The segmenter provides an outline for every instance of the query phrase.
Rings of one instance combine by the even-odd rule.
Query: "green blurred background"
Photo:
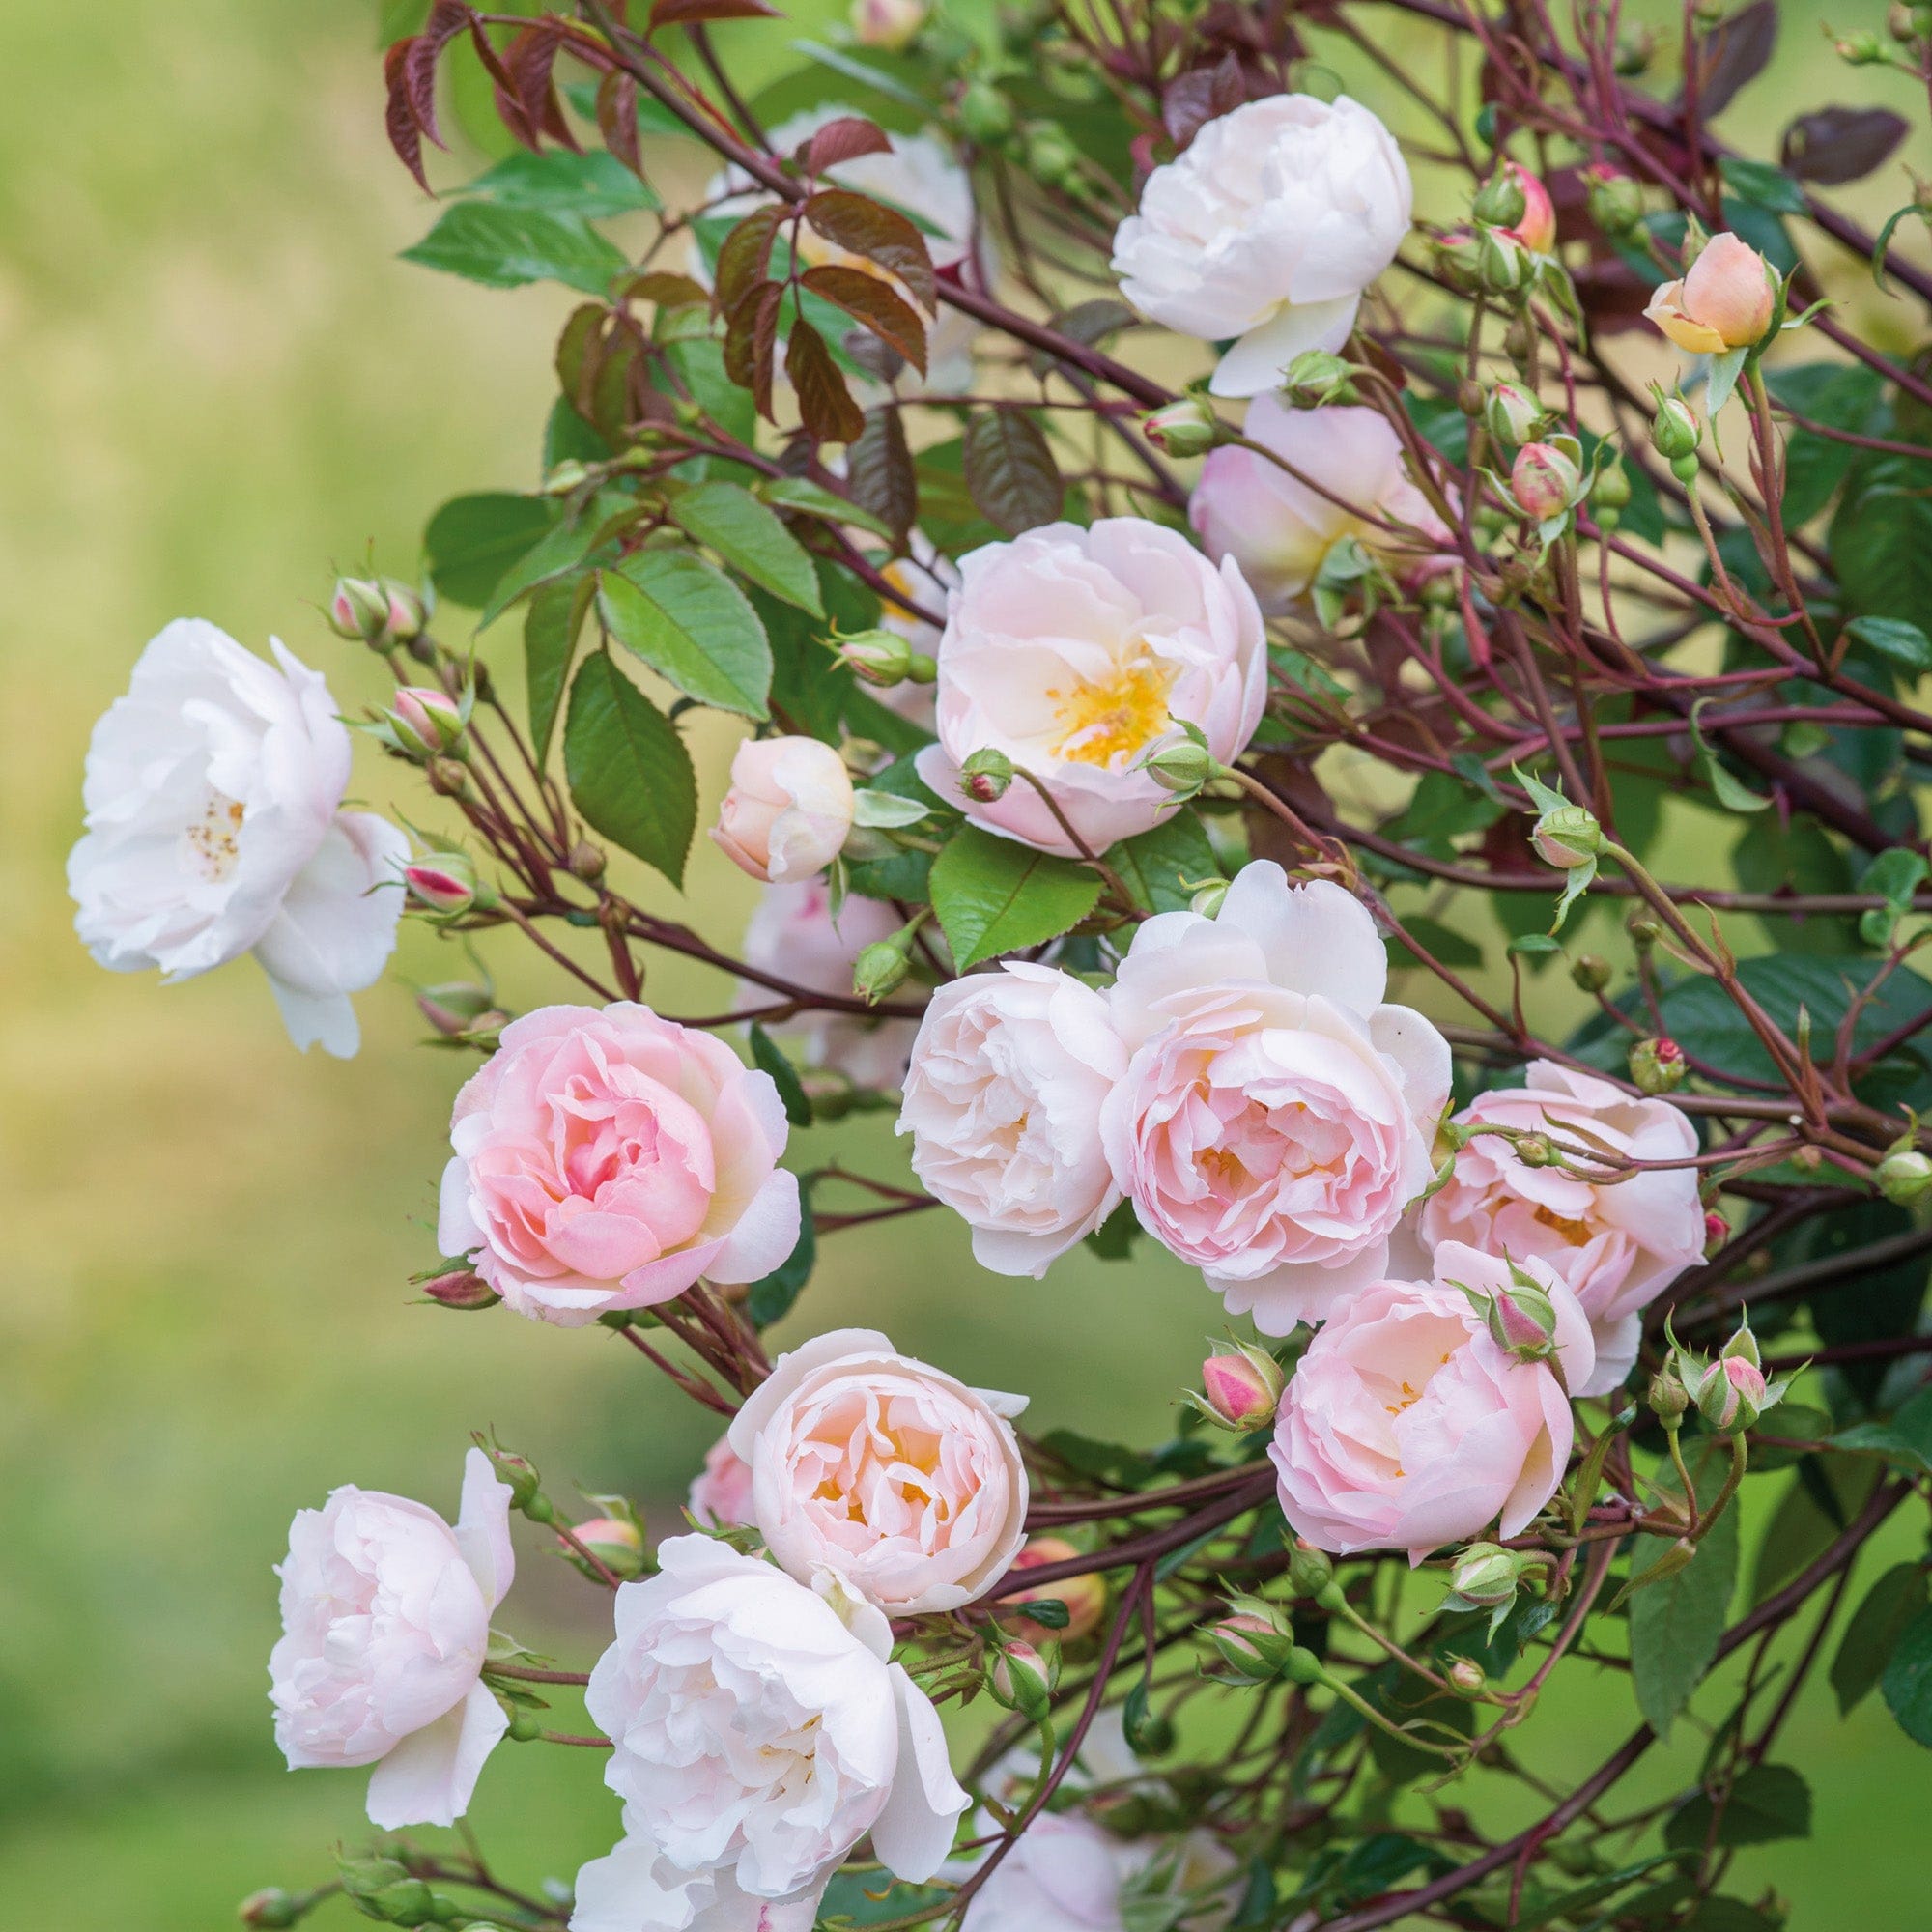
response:
[[[0,1358],[0,1922],[87,1932],[219,1927],[249,1889],[326,1876],[332,1845],[364,1837],[361,1774],[286,1774],[270,1740],[264,1662],[277,1629],[272,1575],[291,1513],[347,1481],[453,1506],[467,1433],[493,1424],[563,1487],[632,1491],[667,1524],[712,1432],[615,1339],[416,1305],[406,1278],[436,1257],[429,1227],[450,1097],[469,1063],[424,1050],[406,981],[449,977],[456,963],[412,935],[390,982],[360,999],[366,1048],[350,1065],[292,1052],[261,978],[245,963],[174,990],[95,970],[72,939],[62,879],[87,734],[147,638],[174,614],[206,615],[258,649],[271,632],[327,673],[346,709],[379,695],[379,666],[320,622],[332,561],[410,571],[427,511],[457,491],[533,483],[552,334],[572,298],[557,289],[489,294],[396,262],[428,213],[385,148],[372,7],[355,0],[123,0],[109,11],[0,7],[0,573],[13,613],[0,658],[0,714],[14,722],[0,771],[0,1201],[8,1245]],[[977,1274],[958,1225],[938,1214],[833,1241],[791,1332],[865,1320],[972,1379],[1030,1386],[1042,1423],[1156,1438],[1217,1309],[1183,1269],[1150,1259],[1113,1269],[1078,1254],[1037,1286]],[[1845,1726],[1812,1697],[1784,1753],[1812,1776],[1820,1838],[1749,1855],[1809,1927],[1923,1923],[1917,1861],[1895,1850],[1925,1805],[1925,1763],[1872,1700]],[[590,1753],[505,1746],[486,1772],[473,1819],[506,1873],[530,1883],[607,1849],[617,1820]],[[501,1624],[575,1662],[598,1649],[601,1595],[531,1546]],[[1557,1776],[1594,1763],[1634,1721],[1622,1680],[1581,1672],[1541,1714],[1534,1755]],[[692,867],[692,899],[711,933],[734,937],[751,892],[706,846]],[[1814,10],[1793,6],[1780,63],[1782,98],[1807,104]],[[724,986],[668,966],[649,991],[668,1010],[717,1009]],[[1702,1741],[1687,1723],[1671,1759],[1631,1782],[1634,1799],[1691,1776]],[[515,951],[492,954],[513,1006],[557,994]],[[372,758],[359,779],[370,804],[417,815],[423,803]],[[833,1129],[845,1157],[889,1164],[888,1133]],[[1912,1548],[1901,1529],[1862,1573]],[[709,739],[711,796],[726,741]]]

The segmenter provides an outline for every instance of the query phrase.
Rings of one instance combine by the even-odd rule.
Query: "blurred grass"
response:
[[[384,147],[369,9],[286,0],[126,0],[108,18],[81,10],[10,8],[1,39],[12,85],[0,130],[0,574],[10,595],[0,710],[14,727],[0,771],[0,1160],[8,1248],[0,1340],[0,1921],[86,1932],[217,1927],[248,1889],[325,1876],[331,1845],[363,1836],[360,1774],[287,1776],[270,1739],[264,1662],[276,1629],[272,1576],[291,1512],[347,1480],[452,1506],[467,1432],[493,1424],[563,1484],[633,1491],[674,1525],[674,1504],[711,1433],[611,1339],[412,1306],[406,1277],[435,1257],[428,1231],[451,1093],[469,1065],[423,1050],[405,985],[461,969],[413,937],[394,980],[361,999],[366,1051],[350,1065],[290,1050],[264,984],[246,963],[175,990],[96,971],[73,943],[62,880],[87,732],[147,637],[176,613],[203,613],[257,648],[271,631],[327,672],[346,708],[378,694],[378,669],[315,615],[335,559],[408,569],[426,512],[455,491],[533,481],[551,336],[569,299],[555,290],[489,295],[395,262],[427,214]],[[1078,1256],[1037,1286],[976,1273],[959,1227],[938,1214],[832,1243],[793,1332],[862,1320],[980,1381],[1025,1380],[1043,1423],[1152,1439],[1217,1308],[1184,1270],[1160,1261],[1114,1270]],[[1787,1752],[1813,1776],[1822,1842],[1751,1855],[1800,1904],[1797,1925],[1905,1925],[1918,1908],[1910,1861],[1884,1856],[1923,1794],[1924,1764],[1872,1704],[1842,1728],[1812,1699]],[[586,1753],[504,1748],[483,1778],[475,1822],[506,1869],[532,1881],[607,1848],[616,1814]],[[532,1549],[504,1624],[577,1660],[599,1645],[597,1595]],[[1622,1683],[1582,1678],[1538,1726],[1547,1764],[1580,1770],[1633,1721]],[[692,869],[702,923],[728,938],[750,893],[705,847]],[[717,1009],[719,981],[667,967],[650,991],[668,1011]],[[889,1133],[873,1124],[798,1151],[890,1163]],[[415,813],[422,803],[370,759],[359,780],[374,806]],[[555,993],[515,952],[497,952],[512,1005]],[[1695,1763],[1689,1725],[1669,1776]]]

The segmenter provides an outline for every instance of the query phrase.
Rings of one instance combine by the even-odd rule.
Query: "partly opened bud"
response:
[[[1481,1542],[1468,1546],[1455,1561],[1450,1574],[1451,1590],[1470,1607],[1492,1608],[1514,1602],[1525,1568],[1522,1557],[1493,1543]]]
[[[985,1681],[990,1694],[1005,1708],[1018,1712],[1037,1722],[1046,1717],[1057,1677],[1057,1667],[1030,1643],[1013,1640],[995,1652],[987,1667]]]
[[[1274,1359],[1260,1349],[1237,1348],[1236,1352],[1213,1355],[1204,1363],[1202,1373],[1205,1399],[1197,1401],[1196,1406],[1211,1419],[1232,1430],[1246,1433],[1271,1425],[1284,1384],[1283,1373]]]
[[[1512,160],[1504,163],[1504,170],[1521,193],[1524,205],[1523,214],[1509,226],[1517,240],[1534,255],[1548,255],[1555,248],[1557,237],[1557,221],[1552,200],[1541,179]]]
[[[1073,1642],[1091,1634],[1104,1616],[1108,1592],[1103,1577],[1096,1573],[1083,1576],[1066,1577],[1041,1586],[1041,1596],[1059,1602],[1068,1613],[1065,1627],[1055,1629],[1025,1615],[1002,1616],[1002,1623],[1015,1637],[1037,1646],[1057,1641]],[[1012,1561],[1011,1570],[1016,1574],[1071,1559],[1081,1554],[1072,1544],[1061,1538],[1045,1535],[1031,1537]]]
[[[1681,1047],[1672,1039],[1660,1037],[1640,1039],[1630,1049],[1629,1064],[1632,1080],[1644,1094],[1656,1096],[1667,1094],[1681,1086],[1689,1069]]]
[[[1714,1211],[1707,1211],[1704,1217],[1704,1252],[1707,1257],[1714,1255],[1722,1249],[1731,1238],[1731,1225],[1723,1214]]]
[[[1496,384],[1485,399],[1483,410],[1485,424],[1497,442],[1507,447],[1518,447],[1532,442],[1547,419],[1548,412],[1529,390],[1514,383],[1504,382]]]
[[[1005,753],[993,749],[983,749],[974,753],[963,761],[960,769],[959,789],[970,801],[981,804],[994,803],[1003,797],[1013,781],[1015,771],[1010,759]]]
[[[1268,1615],[1243,1609],[1225,1616],[1209,1627],[1208,1635],[1221,1659],[1236,1676],[1251,1682],[1269,1682],[1282,1675],[1294,1645]]]
[[[1728,1435],[1752,1427],[1769,1405],[1767,1387],[1761,1369],[1740,1356],[1720,1356],[1702,1373],[1694,1392],[1696,1406],[1707,1426],[1718,1433]]]
[[[1214,412],[1201,397],[1188,393],[1142,417],[1142,430],[1149,440],[1174,457],[1183,459],[1202,455],[1216,445],[1221,429]]]
[[[616,1517],[598,1517],[574,1525],[574,1535],[607,1570],[626,1580],[639,1576],[644,1568],[644,1545],[641,1529],[637,1522]]]
[[[467,707],[437,687],[404,687],[396,691],[388,720],[401,735],[407,732],[411,750],[419,747],[425,755],[458,752],[467,728]]]
[[[1506,1352],[1520,1361],[1545,1361],[1555,1353],[1556,1312],[1548,1293],[1512,1264],[1510,1285],[1489,1293],[1462,1288],[1472,1308],[1481,1316],[1492,1340]]]
[[[1577,498],[1582,482],[1578,467],[1565,452],[1548,442],[1530,442],[1519,451],[1510,473],[1510,493],[1518,508],[1527,517],[1540,523],[1560,515]]]
[[[894,631],[879,629],[855,634],[838,640],[837,655],[866,683],[880,687],[896,686],[912,676],[914,651],[906,638]]]
[[[475,1311],[495,1306],[501,1299],[475,1271],[467,1267],[457,1267],[436,1275],[420,1284],[424,1294],[440,1305],[460,1311]]]
[[[1605,848],[1600,823],[1586,808],[1567,803],[1542,812],[1531,831],[1531,843],[1541,858],[1555,867],[1568,869],[1593,863]]]
[[[462,853],[440,853],[427,855],[405,867],[403,877],[412,899],[428,911],[442,916],[458,916],[477,906],[487,907],[495,903],[495,895],[479,882],[473,862]]]
[[[1903,1149],[1887,1154],[1876,1169],[1874,1178],[1879,1190],[1887,1201],[1904,1207],[1914,1206],[1932,1191],[1932,1158],[1915,1149]]]
[[[1763,256],[1733,233],[1713,236],[1682,280],[1660,286],[1644,312],[1675,345],[1691,353],[1717,355],[1756,344],[1770,331],[1776,310],[1777,295],[1773,273]]]

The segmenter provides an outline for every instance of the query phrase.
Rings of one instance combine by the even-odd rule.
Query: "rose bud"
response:
[[[424,756],[442,752],[458,753],[467,726],[467,708],[438,687],[401,687],[395,695],[388,721],[412,751],[418,748]]]
[[[999,90],[984,80],[975,80],[968,85],[960,98],[959,116],[961,129],[971,141],[980,146],[997,146],[1014,131],[1015,118],[1011,104]]]
[[[1524,213],[1518,220],[1507,225],[1518,241],[1534,255],[1548,255],[1554,249],[1557,238],[1557,224],[1553,202],[1540,178],[1513,161],[1505,161],[1505,170],[1520,190],[1524,201]]]
[[[1613,238],[1628,234],[1641,220],[1643,212],[1641,187],[1632,177],[1598,167],[1585,170],[1586,203],[1591,218],[1605,235]]]
[[[421,989],[417,995],[417,1007],[424,1018],[438,1034],[450,1037],[468,1034],[480,1015],[493,1009],[495,1003],[491,989],[469,982],[447,982]]]
[[[474,1271],[467,1267],[457,1267],[438,1274],[421,1283],[424,1294],[440,1305],[460,1311],[473,1311],[496,1306],[501,1299]]]
[[[1352,405],[1360,401],[1354,380],[1357,368],[1336,353],[1321,349],[1309,349],[1298,354],[1288,366],[1282,381],[1282,392],[1298,408],[1311,409],[1333,405]]]
[[[478,880],[473,862],[462,853],[434,853],[404,867],[403,878],[412,897],[424,909],[439,916],[456,917],[477,906],[495,905],[496,895]]]
[[[1251,1432],[1272,1424],[1285,1380],[1279,1365],[1261,1349],[1238,1347],[1236,1351],[1209,1357],[1203,1365],[1202,1376],[1205,1398],[1189,1397],[1198,1410],[1221,1426],[1239,1433]]]
[[[555,1508],[542,1492],[540,1475],[528,1459],[506,1448],[476,1431],[471,1438],[489,1461],[496,1476],[511,1490],[511,1507],[535,1521],[549,1525],[556,1520]]]
[[[327,611],[328,621],[337,634],[346,639],[375,642],[384,637],[388,617],[388,601],[382,585],[374,581],[346,578],[338,579],[332,590]]]
[[[731,764],[731,783],[710,836],[740,868],[763,883],[785,883],[809,878],[824,869],[840,852],[853,823],[854,794],[849,774],[837,750],[814,738],[785,736],[746,742],[739,747]]]
[[[978,804],[990,804],[1002,799],[1011,784],[1015,775],[1014,767],[1007,755],[994,749],[983,749],[975,752],[961,762],[958,790],[968,799]]]
[[[1775,278],[1764,257],[1734,234],[1722,233],[1711,239],[1682,280],[1659,287],[1644,313],[1673,343],[1690,353],[1716,355],[1760,342],[1770,329],[1777,307]]]
[[[1190,899],[1190,910],[1199,917],[1212,919],[1218,915],[1227,897],[1231,882],[1225,878],[1216,878],[1204,883],[1194,891]]]
[[[1630,1049],[1629,1065],[1632,1080],[1645,1095],[1668,1094],[1682,1084],[1689,1069],[1682,1049],[1673,1039],[1660,1037],[1640,1039]]]
[[[1510,1263],[1508,1284],[1487,1293],[1463,1287],[1463,1291],[1474,1310],[1481,1316],[1492,1340],[1506,1352],[1521,1362],[1547,1360],[1554,1356],[1557,1321],[1554,1304],[1546,1289],[1517,1265]]]
[[[1511,469],[1509,488],[1516,506],[1526,516],[1540,523],[1560,515],[1576,500],[1582,483],[1577,465],[1560,449],[1548,442],[1530,442],[1520,450]]]
[[[1531,845],[1545,862],[1563,870],[1594,863],[1601,854],[1605,843],[1599,820],[1585,808],[1566,803],[1542,812],[1531,831]]]
[[[1664,1364],[1652,1378],[1647,1390],[1647,1400],[1653,1411],[1665,1429],[1674,1431],[1690,1406],[1690,1397],[1683,1377],[1681,1358],[1674,1350]]]
[[[1140,423],[1145,436],[1170,455],[1182,459],[1204,454],[1219,441],[1220,425],[1213,410],[1198,396],[1189,394],[1146,414]]]
[[[864,683],[883,688],[898,685],[912,676],[914,652],[908,639],[895,631],[877,629],[857,633],[837,641],[836,654]]]
[[[1514,231],[1526,216],[1528,204],[1520,171],[1506,160],[1476,192],[1471,205],[1472,217],[1482,225]]]
[[[1291,1545],[1289,1577],[1292,1588],[1300,1596],[1321,1600],[1335,1583],[1333,1564],[1328,1554],[1301,1538],[1294,1538]]]
[[[1002,1622],[1016,1637],[1036,1645],[1056,1641],[1072,1642],[1091,1634],[1103,1617],[1107,1602],[1107,1586],[1098,1573],[1065,1577],[1041,1586],[1041,1595],[1061,1603],[1069,1614],[1065,1627],[1054,1630],[1020,1613],[1002,1617]],[[1012,1560],[1010,1569],[1015,1574],[1075,1558],[1082,1553],[1066,1540],[1043,1535],[1032,1537]]]
[[[1542,1169],[1560,1164],[1560,1156],[1548,1136],[1539,1132],[1530,1132],[1518,1135],[1513,1144],[1516,1156],[1520,1164],[1531,1169]]]
[[[1593,516],[1605,534],[1614,534],[1633,497],[1633,487],[1627,472],[1620,462],[1610,462],[1599,471],[1590,487],[1589,500]]]
[[[1731,1226],[1722,1214],[1710,1210],[1704,1217],[1704,1251],[1707,1256],[1713,1255],[1721,1250],[1731,1237]]]
[[[1046,1717],[1057,1679],[1057,1666],[1031,1644],[1013,1640],[995,1652],[987,1666],[984,1680],[990,1695],[1006,1709],[1017,1711],[1037,1722]]]
[[[1499,444],[1514,447],[1531,443],[1548,414],[1533,393],[1518,384],[1504,381],[1496,384],[1485,400],[1482,412],[1491,435]]]
[[[1768,1404],[1766,1383],[1761,1369],[1741,1356],[1721,1356],[1704,1371],[1695,1390],[1696,1406],[1707,1426],[1719,1434],[1730,1435],[1753,1426]]]
[[[852,34],[859,44],[893,52],[900,51],[916,39],[926,18],[927,10],[924,0],[853,0],[849,17]]]
[[[1658,453],[1673,466],[1693,458],[1702,439],[1702,423],[1681,396],[1663,396],[1661,391],[1653,390],[1658,398],[1658,408],[1652,424],[1652,442]],[[1694,463],[1690,474],[1695,474]]]
[[[1526,249],[1506,230],[1493,229],[1483,231],[1477,252],[1477,271],[1480,284],[1485,293],[1505,297],[1526,288],[1535,279],[1535,263]]]
[[[302,1902],[279,1888],[268,1888],[251,1894],[238,1907],[238,1916],[243,1924],[270,1932],[297,1925],[302,1914]]]
[[[1586,952],[1578,956],[1572,964],[1571,975],[1574,983],[1586,992],[1595,993],[1603,991],[1610,981],[1612,971],[1609,962],[1601,955]]]
[[[638,1522],[617,1517],[598,1517],[574,1525],[574,1535],[606,1569],[622,1578],[630,1579],[641,1575],[645,1566],[643,1535]]]
[[[1450,1573],[1451,1590],[1471,1607],[1493,1608],[1512,1603],[1518,1593],[1525,1566],[1520,1555],[1489,1541],[1468,1545],[1455,1560]]]
[[[594,883],[602,877],[608,866],[608,856],[604,848],[587,839],[580,839],[570,848],[565,865],[572,875],[587,883]]]
[[[1487,1687],[1487,1677],[1482,1667],[1471,1660],[1458,1657],[1450,1662],[1445,1673],[1450,1684],[1457,1693],[1472,1700],[1482,1696]]]
[[[1876,1169],[1874,1178],[1880,1192],[1887,1201],[1902,1207],[1911,1207],[1923,1198],[1932,1187],[1932,1158],[1915,1149],[1903,1149],[1887,1154]]]
[[[1209,1626],[1208,1634],[1222,1660],[1238,1678],[1255,1683],[1269,1682],[1283,1674],[1293,1642],[1268,1616],[1247,1611],[1236,1611]]]
[[[1205,743],[1191,736],[1155,752],[1143,760],[1141,767],[1164,788],[1182,798],[1190,797],[1222,773],[1223,768]]]

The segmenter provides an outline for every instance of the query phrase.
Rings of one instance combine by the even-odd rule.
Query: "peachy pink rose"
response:
[[[1458,1242],[1546,1264],[1575,1293],[1596,1335],[1596,1372],[1577,1395],[1599,1395],[1618,1387],[1634,1364],[1640,1338],[1640,1311],[1704,1253],[1705,1230],[1696,1169],[1686,1167],[1635,1172],[1609,1183],[1595,1182],[1558,1167],[1531,1168],[1520,1161],[1509,1140],[1484,1133],[1457,1153],[1453,1178],[1422,1208],[1418,1233],[1426,1245]],[[1608,1083],[1545,1060],[1528,1064],[1523,1087],[1484,1092],[1455,1119],[1463,1126],[1490,1124],[1546,1133],[1638,1160],[1686,1160],[1698,1152],[1698,1137],[1688,1117],[1664,1100],[1629,1095]]]
[[[1406,1549],[1416,1563],[1436,1548],[1479,1537],[1499,1517],[1502,1537],[1520,1534],[1554,1493],[1573,1443],[1573,1420],[1565,1390],[1586,1383],[1594,1361],[1590,1330],[1575,1299],[1550,1271],[1532,1261],[1518,1265],[1548,1294],[1556,1316],[1554,1362],[1518,1359],[1495,1343],[1464,1289],[1489,1296],[1512,1286],[1508,1262],[1457,1243],[1444,1243],[1435,1254],[1433,1282],[1380,1282],[1351,1298],[1318,1331],[1289,1383],[1270,1450],[1282,1509],[1296,1535],[1336,1555],[1371,1549]]]
[[[857,1595],[895,1615],[953,1609],[979,1597],[1009,1569],[1024,1539],[1029,1488],[1011,1418],[1025,1409],[1026,1398],[969,1388],[949,1375],[895,1351],[883,1333],[848,1328],[817,1337],[780,1358],[770,1378],[747,1398],[726,1435],[730,1449],[752,1468],[752,1513],[775,1560],[804,1582],[830,1569]]]
[[[1387,1275],[1390,1236],[1431,1178],[1431,1142],[1449,1094],[1450,1052],[1439,1032],[1415,1010],[1385,1003],[1386,953],[1367,908],[1337,885],[1322,880],[1291,888],[1278,865],[1257,861],[1235,878],[1214,920],[1184,911],[1155,916],[1140,925],[1110,998],[1114,1021],[1132,1057],[1100,1111],[1101,1138],[1117,1185],[1132,1199],[1143,1227],[1269,1336],[1329,1316],[1347,1295]]]
[[[454,1153],[442,1179],[439,1238],[445,1256],[469,1256],[478,1274],[518,1312],[566,1326],[586,1324],[606,1311],[664,1303],[705,1276],[726,1284],[755,1281],[780,1264],[796,1243],[801,1219],[796,1179],[776,1164],[788,1137],[782,1107],[770,1076],[745,1067],[727,1046],[702,1032],[666,1021],[641,1005],[618,1003],[603,1009],[554,1007],[537,1009],[505,1027],[497,1052],[457,1095],[451,1132]]]
[[[707,1453],[702,1472],[691,1484],[687,1505],[694,1520],[705,1528],[722,1529],[749,1525],[753,1520],[752,1501],[752,1473],[748,1464],[732,1450],[728,1436],[721,1437]]]

